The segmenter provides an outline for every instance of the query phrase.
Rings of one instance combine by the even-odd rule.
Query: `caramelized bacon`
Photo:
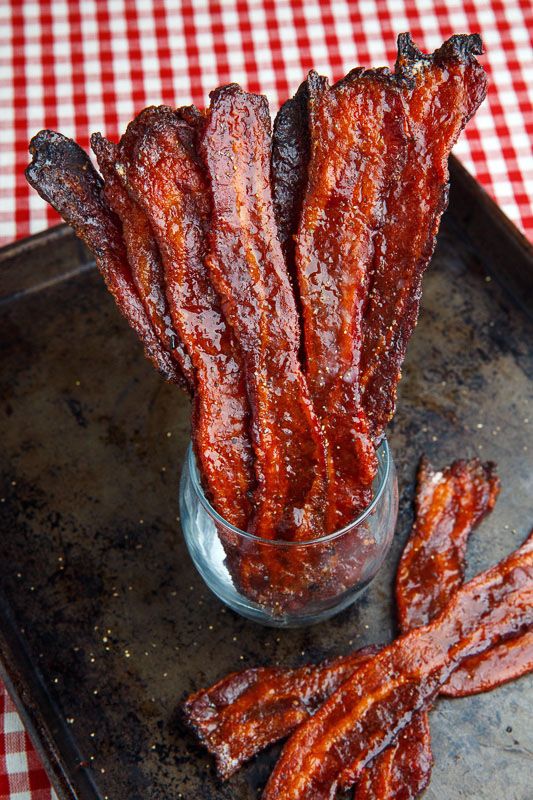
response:
[[[369,647],[326,664],[308,665],[297,669],[269,668],[251,669],[231,674],[208,689],[202,690],[189,697],[184,705],[185,718],[200,740],[216,758],[217,772],[222,779],[227,779],[246,761],[265,747],[285,737],[302,722],[307,719],[356,668],[366,662],[377,649]]]
[[[500,489],[500,483],[495,471],[495,465],[490,462],[482,463],[477,459],[456,461],[441,471],[436,471],[424,457],[419,465],[415,503],[415,522],[401,557],[396,576],[396,597],[400,629],[406,631],[426,624],[441,611],[463,582],[467,541],[472,530],[494,506]]]
[[[30,144],[30,152],[33,158],[25,173],[28,181],[45,200],[49,202],[72,228],[93,254],[98,268],[119,309],[143,344],[146,355],[167,380],[183,385],[183,377],[179,368],[158,338],[139,296],[132,278],[119,220],[111,210],[104,196],[102,181],[85,152],[73,141],[56,132],[43,130],[34,137]]]
[[[209,191],[200,167],[191,148],[191,127],[169,107],[147,108],[130,125],[120,145],[117,171],[128,190],[147,216],[156,237],[164,266],[167,297],[174,326],[189,353],[195,371],[194,440],[195,450],[208,494],[218,512],[227,520],[241,529],[246,529],[250,513],[249,492],[253,481],[249,432],[249,410],[242,375],[241,354],[223,315],[204,263],[206,233],[210,215]]]
[[[426,747],[426,742],[430,742],[429,715],[420,711],[405,729],[399,733],[392,743],[363,770],[356,786],[354,796],[355,800],[414,800],[426,788],[432,770],[433,758],[431,747]],[[374,767],[379,763],[379,768]]]
[[[531,629],[533,625],[533,535],[524,545],[494,567],[481,574],[460,588],[438,618],[428,625],[403,635],[357,670],[355,674],[341,685],[311,719],[301,725],[287,743],[263,794],[263,800],[297,800],[311,797],[315,800],[333,797],[337,788],[346,789],[359,778],[365,766],[389,744],[409,723],[415,713],[430,704],[455,668],[465,659],[479,654],[509,638]]]
[[[271,179],[273,201],[279,240],[286,259],[292,283],[296,289],[297,283],[294,261],[294,239],[300,219],[302,203],[307,183],[307,173],[310,151],[308,104],[314,85],[326,80],[312,74],[309,79],[303,82],[293,98],[286,101],[279,110],[275,118],[272,138]]]
[[[118,147],[97,133],[91,136],[91,146],[96,156],[100,170],[104,178],[104,194],[109,205],[120,221],[133,281],[154,329],[163,345],[177,362],[186,378],[188,387],[192,391],[194,384],[192,363],[181,341],[173,329],[165,294],[163,269],[156,241],[147,218],[137,203],[131,199],[118,177],[115,167],[118,155]]]
[[[257,481],[256,510],[250,530],[263,538],[309,539],[324,533],[323,516],[325,481],[324,446],[320,429],[312,408],[306,383],[298,363],[299,329],[294,299],[277,237],[269,179],[271,138],[268,103],[264,97],[243,92],[236,84],[212,92],[209,113],[201,144],[201,151],[210,181],[213,206],[208,262],[211,278],[222,300],[224,312],[233,329],[242,350],[247,387],[252,409],[252,433]]]
[[[424,457],[419,466],[415,504],[415,521],[409,538],[402,554],[396,576],[396,595],[400,629],[404,632],[426,624],[441,612],[463,583],[466,546],[471,531],[495,505],[500,486],[493,463],[482,464],[478,459],[456,461],[442,471],[436,471]],[[354,800],[386,800],[416,798],[430,781],[432,763],[431,740],[427,711],[420,711],[394,743],[393,752],[385,751],[371,762],[356,788]],[[490,649],[477,658],[493,657]]]
[[[522,635],[508,641],[482,654],[465,660],[458,669],[453,672],[441,692],[444,696],[455,697],[462,697],[491,690],[504,683],[533,671],[533,630]]]
[[[361,381],[364,409],[369,419],[372,433],[379,437],[394,411],[397,386],[408,340],[416,323],[421,292],[421,279],[433,252],[440,218],[447,205],[449,179],[448,156],[461,131],[480,105],[486,94],[486,74],[474,56],[483,52],[479,35],[453,36],[431,55],[424,55],[415,47],[408,33],[398,36],[398,57],[394,74],[386,79],[401,95],[407,129],[406,148],[397,177],[388,185],[384,200],[387,211],[384,221],[375,238],[369,298],[364,315],[364,334],[361,361]]]
[[[377,469],[377,461],[359,395],[359,370],[363,320],[362,316],[368,289],[368,270],[372,260],[374,234],[386,211],[382,200],[405,138],[399,93],[370,72],[359,71],[331,88],[313,72],[308,77],[310,155],[307,184],[296,241],[295,257],[303,314],[306,371],[314,405],[323,425],[328,443],[328,478],[327,529],[331,531],[347,525],[371,500],[371,485]]]

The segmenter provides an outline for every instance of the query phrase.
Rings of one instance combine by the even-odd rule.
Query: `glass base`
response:
[[[301,542],[263,539],[237,529],[228,523],[211,507],[202,490],[192,448],[188,452],[180,481],[180,506],[182,530],[193,562],[208,587],[223,603],[243,617],[270,627],[289,628],[309,626],[330,618],[347,608],[359,598],[379,570],[391,546],[398,510],[398,492],[394,463],[385,439],[377,450],[379,468],[374,484],[374,497],[368,508],[352,523],[340,531],[312,540]]]

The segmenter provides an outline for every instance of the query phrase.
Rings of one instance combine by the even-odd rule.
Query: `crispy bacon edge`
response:
[[[42,130],[29,142],[32,161],[25,170],[26,179],[42,198],[52,205],[86,245],[93,255],[97,266],[119,310],[142,342],[146,355],[165,379],[184,387],[183,375],[157,337],[133,283],[119,221],[110,208],[103,194],[103,183],[84,150],[73,141],[59,133],[49,130]]]

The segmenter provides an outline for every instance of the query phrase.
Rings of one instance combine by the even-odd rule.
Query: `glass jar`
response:
[[[224,520],[211,505],[203,492],[192,446],[188,448],[180,483],[180,505],[182,530],[192,559],[198,571],[211,591],[230,608],[243,616],[262,624],[279,627],[299,627],[325,620],[352,604],[377,573],[391,545],[398,512],[398,493],[395,465],[387,442],[384,438],[377,449],[378,470],[373,486],[373,499],[366,509],[349,525],[338,531],[315,539],[296,542],[264,539],[238,529]]]

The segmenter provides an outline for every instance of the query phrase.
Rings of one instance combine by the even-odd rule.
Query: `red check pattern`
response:
[[[49,780],[41,765],[40,761],[23,726],[15,707],[6,692],[0,692],[0,798],[12,800],[57,800],[55,793],[51,789]]]
[[[232,80],[268,95],[274,110],[295,88],[311,66],[336,79],[355,64],[374,65],[394,63],[396,33],[409,29],[420,46],[429,51],[454,32],[480,31],[488,53],[483,59],[491,80],[488,99],[455,149],[458,156],[526,235],[533,239],[533,81],[527,77],[533,75],[533,3],[529,0],[247,0],[17,0],[0,2],[0,93],[2,113],[0,136],[0,244],[25,236],[58,222],[58,217],[26,184],[23,177],[29,138],[42,127],[56,128],[87,146],[89,133],[99,129],[112,138],[118,136],[134,113],[148,103],[205,105],[210,88]]]
[[[335,79],[357,64],[377,66],[394,63],[396,34],[410,30],[421,49],[432,50],[454,32],[481,32],[488,54],[482,58],[490,78],[490,95],[456,148],[456,154],[522,230],[533,240],[533,6],[529,0],[258,0],[2,0],[0,8],[0,245],[34,233],[58,221],[57,215],[27,186],[22,173],[28,161],[27,147],[30,137],[43,127],[56,128],[87,146],[89,133],[98,130],[115,139],[135,113],[149,103],[205,105],[210,88],[235,80],[250,90],[268,94],[273,110],[294,91],[311,66]],[[0,685],[0,799],[33,800],[52,797],[48,784],[15,711]]]

